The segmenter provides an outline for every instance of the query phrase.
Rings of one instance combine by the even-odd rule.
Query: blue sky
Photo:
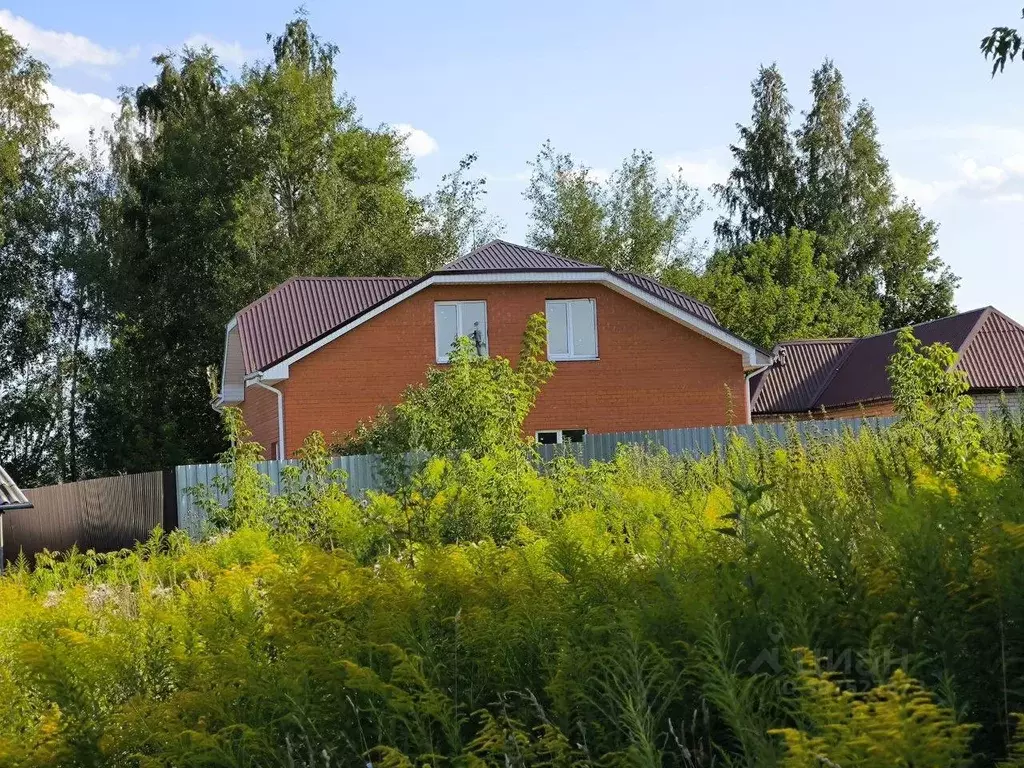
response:
[[[1024,63],[1013,64],[995,80],[977,50],[978,39],[993,25],[1019,23],[1020,0],[843,2],[783,0],[772,2],[515,2],[379,3],[306,1],[315,32],[340,46],[339,79],[368,123],[412,126],[410,147],[417,156],[417,191],[426,192],[469,151],[479,154],[478,170],[489,178],[488,208],[506,223],[505,237],[522,242],[528,225],[523,197],[529,161],[546,138],[601,173],[614,168],[634,147],[651,150],[667,170],[681,167],[692,184],[703,187],[723,177],[729,169],[728,145],[750,112],[749,84],[760,63],[779,62],[797,110],[806,108],[810,72],[827,56],[837,61],[854,101],[866,97],[874,107],[897,186],[938,222],[941,255],[963,279],[957,298],[960,310],[991,304],[1024,322]],[[296,5],[291,2],[185,0],[176,4],[48,1],[11,3],[0,14],[0,23],[51,65],[56,115],[69,142],[82,144],[90,125],[106,122],[120,85],[137,85],[153,77],[152,55],[190,41],[211,43],[229,66],[266,52],[265,33],[278,33]],[[701,238],[710,236],[710,215],[699,226]]]

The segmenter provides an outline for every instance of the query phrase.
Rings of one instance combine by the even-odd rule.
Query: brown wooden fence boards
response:
[[[154,527],[162,526],[166,529],[176,527],[177,519],[173,473],[157,472],[119,476],[23,490],[35,508],[8,512],[4,515],[5,555],[8,562],[13,561],[21,550],[30,558],[44,549],[56,552],[66,550],[76,544],[80,550],[113,551],[132,546],[138,541],[147,539]]]

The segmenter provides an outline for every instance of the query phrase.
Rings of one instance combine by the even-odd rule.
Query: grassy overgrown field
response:
[[[868,766],[1024,766],[1015,713],[1024,708],[1024,422],[1007,414],[983,423],[971,415],[961,380],[948,372],[948,349],[919,350],[906,337],[891,370],[904,420],[886,432],[808,446],[730,443],[719,456],[693,460],[624,449],[614,462],[584,468],[568,457],[538,471],[515,431],[547,374],[527,344],[519,366],[459,354],[394,412],[364,429],[359,439],[383,450],[422,447],[447,424],[449,444],[410,477],[396,477],[394,492],[353,502],[330,471],[322,436],[307,440],[288,495],[271,499],[237,414],[230,412],[234,497],[228,509],[211,509],[212,534],[200,542],[158,532],[135,551],[106,556],[76,553],[17,568],[0,581],[0,764],[4,766]],[[475,401],[454,415],[449,405],[475,397]]]

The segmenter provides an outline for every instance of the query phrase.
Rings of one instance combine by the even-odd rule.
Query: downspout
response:
[[[252,383],[276,395],[277,401],[278,441],[277,460],[283,461],[285,457],[285,429],[283,403],[283,392],[262,381],[262,373],[259,372],[248,378]]]

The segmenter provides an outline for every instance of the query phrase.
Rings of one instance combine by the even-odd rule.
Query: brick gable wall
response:
[[[516,359],[529,314],[544,311],[546,298],[596,298],[600,361],[558,362],[556,373],[546,386],[524,428],[528,434],[543,429],[583,428],[594,433],[744,423],[746,419],[745,381],[740,355],[605,287],[594,284],[431,286],[292,365],[289,379],[281,384],[285,394],[286,448],[289,455],[312,430],[320,429],[331,442],[352,430],[360,420],[372,418],[379,406],[395,404],[408,384],[422,382],[427,367],[434,364],[434,301],[487,300],[489,354]],[[258,440],[268,448],[276,433],[273,394],[248,387],[243,411]]]

